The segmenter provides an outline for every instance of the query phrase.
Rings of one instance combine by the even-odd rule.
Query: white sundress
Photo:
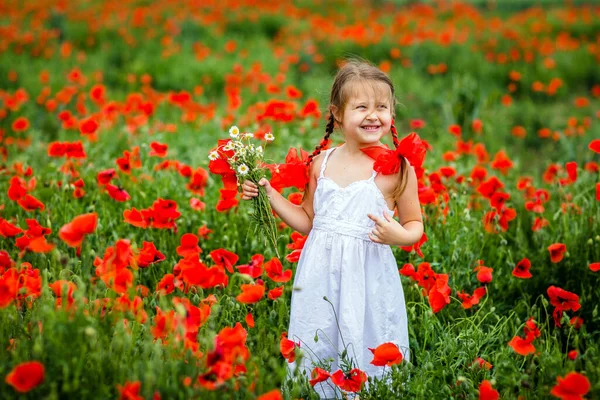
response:
[[[373,358],[372,352],[368,350],[387,342],[396,343],[407,362],[410,358],[406,306],[396,260],[389,245],[376,244],[367,236],[376,224],[366,215],[370,213],[382,217],[384,212],[393,215],[375,182],[376,172],[368,179],[354,182],[343,188],[324,175],[328,158],[335,149],[326,150],[314,196],[314,213],[313,226],[304,245],[294,277],[288,338],[298,343],[303,354],[302,365],[290,364],[290,372],[299,367],[305,370],[309,378],[313,369],[312,360],[334,358],[330,373],[339,369],[339,357],[344,347],[343,342],[348,346],[348,355],[354,358],[355,366],[366,372],[368,376],[383,377],[384,368],[370,364]],[[336,397],[332,382],[328,380],[313,387],[324,398]],[[324,295],[333,303],[339,322],[338,328],[331,305],[324,300]],[[317,334],[318,342],[313,341]]]

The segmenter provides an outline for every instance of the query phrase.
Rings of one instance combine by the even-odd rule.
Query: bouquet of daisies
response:
[[[219,146],[209,154],[209,159],[213,162],[219,159],[225,159],[229,166],[231,173],[235,174],[239,186],[245,179],[257,184],[259,191],[259,195],[252,200],[254,209],[251,216],[255,222],[256,231],[272,243],[278,258],[279,254],[277,248],[277,227],[270,203],[263,186],[258,185],[259,180],[266,176],[267,168],[264,167],[264,150],[262,145],[255,146],[251,141],[254,137],[254,133],[242,133],[237,126],[232,126],[229,131],[231,139],[225,140],[219,140]],[[275,137],[270,133],[266,133],[264,137],[267,143],[273,141]]]

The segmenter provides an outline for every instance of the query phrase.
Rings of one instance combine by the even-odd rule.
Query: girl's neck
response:
[[[364,153],[360,150],[368,147],[377,146],[384,146],[383,143],[370,144],[368,145],[360,146],[356,144],[349,142],[345,142],[339,146],[337,150],[339,153],[340,151],[344,154],[351,156],[363,155]]]

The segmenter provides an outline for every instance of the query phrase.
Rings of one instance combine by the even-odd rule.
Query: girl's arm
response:
[[[311,164],[309,172],[309,182],[306,194],[301,205],[296,205],[290,202],[278,192],[272,188],[269,181],[264,178],[259,181],[259,185],[264,186],[266,194],[273,209],[283,221],[293,229],[306,236],[312,230],[312,221],[314,216],[313,203],[313,198],[316,185],[317,175],[315,174],[321,161],[319,156],[316,156]],[[253,182],[245,181],[242,185],[243,194],[241,199],[248,200],[258,195],[258,188]]]
[[[418,184],[415,171],[413,167],[409,166],[407,185],[404,191],[396,200],[399,222],[384,213],[384,217],[368,214],[369,218],[373,220],[376,224],[373,230],[369,235],[372,241],[379,243],[397,246],[410,246],[418,242],[421,238],[424,230],[418,194]]]

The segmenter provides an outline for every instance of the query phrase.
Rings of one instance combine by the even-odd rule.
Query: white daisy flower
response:
[[[254,134],[252,133],[244,133],[243,138],[245,139],[249,139],[254,137]]]
[[[236,126],[232,126],[229,131],[229,133],[232,138],[236,138],[238,137],[240,132],[238,127]]]
[[[228,142],[224,147],[223,145],[223,150],[225,151],[234,150],[234,148],[231,142]]]
[[[265,140],[269,141],[273,141],[274,139],[274,135],[271,133],[266,133],[264,136]]]
[[[262,146],[257,146],[259,147],[255,147],[257,148],[255,149],[257,153],[261,154],[263,153],[263,149]]]
[[[219,155],[217,151],[213,151],[208,155],[210,156],[208,156],[211,161],[215,160],[219,158]]]
[[[244,164],[243,164],[238,167],[238,173],[241,175],[245,175],[249,172],[249,168]]]

